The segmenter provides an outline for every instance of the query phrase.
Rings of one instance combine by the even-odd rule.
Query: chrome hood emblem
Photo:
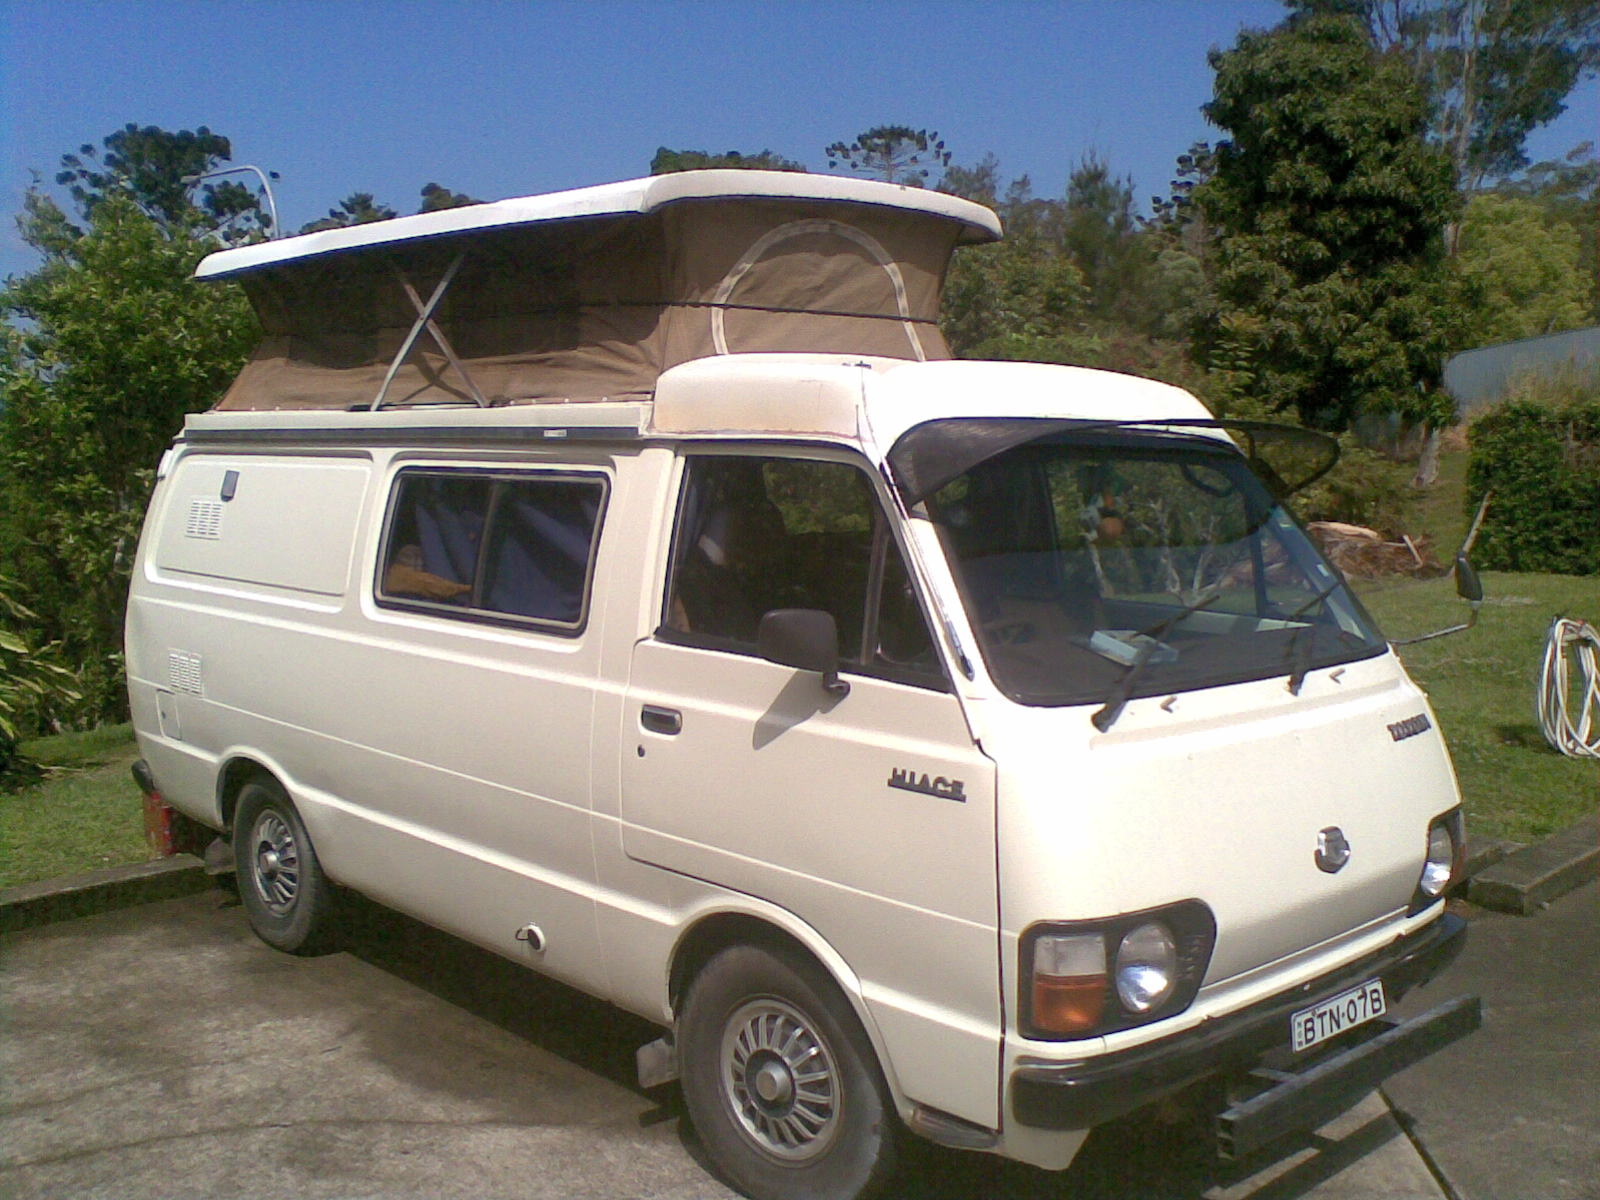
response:
[[[1329,874],[1336,873],[1346,865],[1351,855],[1351,847],[1342,830],[1336,826],[1322,829],[1318,832],[1315,859],[1318,869]]]

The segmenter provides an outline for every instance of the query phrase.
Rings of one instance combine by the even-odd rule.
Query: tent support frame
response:
[[[465,259],[465,253],[456,255],[425,304],[411,282],[398,267],[394,268],[401,285],[417,312],[417,317],[390,364],[380,389],[369,407],[369,412],[381,409],[398,370],[414,349],[420,335],[425,329],[465,383],[478,408],[491,407],[434,318],[434,314]]]

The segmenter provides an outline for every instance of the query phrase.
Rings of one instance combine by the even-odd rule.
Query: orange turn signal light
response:
[[[1064,1034],[1082,1033],[1095,1028],[1103,1017],[1108,993],[1107,978],[1104,974],[1062,977],[1035,974],[1032,1001],[1032,1024],[1042,1030]]]

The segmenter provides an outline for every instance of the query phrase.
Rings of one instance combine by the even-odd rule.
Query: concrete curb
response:
[[[1479,839],[1472,837],[1469,830],[1469,851],[1463,879],[1453,886],[1450,895],[1464,899],[1471,880],[1512,854],[1525,848],[1523,843],[1497,839]]]
[[[1592,814],[1534,845],[1514,849],[1480,871],[1472,871],[1465,897],[1472,903],[1495,910],[1526,916],[1535,913],[1554,900],[1600,874],[1600,815]]]
[[[0,934],[50,923],[203,891],[213,885],[202,861],[193,855],[182,854],[163,859],[52,879],[0,890]]]

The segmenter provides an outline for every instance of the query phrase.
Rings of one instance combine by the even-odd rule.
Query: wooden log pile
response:
[[[1324,553],[1343,574],[1352,578],[1376,578],[1395,575],[1431,577],[1443,574],[1448,568],[1440,563],[1427,536],[1412,537],[1402,534],[1399,541],[1389,541],[1375,529],[1341,522],[1322,521],[1310,523],[1307,528]]]

